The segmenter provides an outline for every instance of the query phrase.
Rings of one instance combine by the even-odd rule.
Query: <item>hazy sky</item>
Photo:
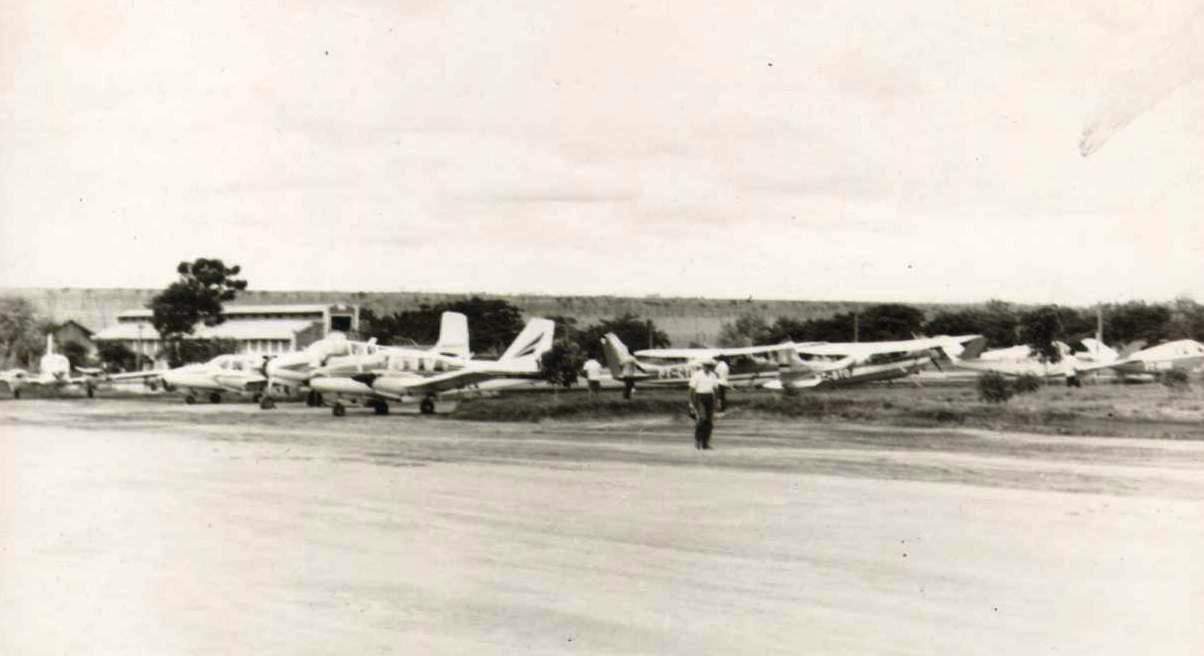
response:
[[[0,0],[0,286],[163,286],[179,260],[211,255],[242,264],[253,288],[428,290],[932,301],[1002,299],[1074,303],[1190,294],[1204,301],[1204,84],[1190,72],[1201,49],[1167,44],[1204,42],[1199,3],[1112,1],[933,2],[485,3],[459,2],[156,2],[87,9],[74,2]],[[1092,117],[1127,112],[1111,139],[1084,159],[1079,138]]]

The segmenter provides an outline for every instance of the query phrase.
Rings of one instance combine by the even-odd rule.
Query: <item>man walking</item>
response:
[[[707,360],[702,363],[702,368],[695,372],[692,376],[689,383],[690,403],[695,415],[695,449],[710,450],[710,438],[713,427],[715,407],[715,393],[720,384],[719,378],[715,371],[716,363],[712,360]]]
[[[582,369],[585,374],[587,382],[590,398],[594,398],[600,389],[602,365],[595,359],[591,358],[584,363]]]

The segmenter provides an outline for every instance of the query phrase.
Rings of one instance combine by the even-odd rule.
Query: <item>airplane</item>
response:
[[[348,356],[331,358],[310,381],[310,388],[325,396],[333,396],[332,415],[340,417],[346,413],[345,401],[373,408],[376,414],[388,414],[390,401],[406,402],[420,397],[420,413],[434,414],[435,400],[441,395],[496,378],[532,378],[538,375],[540,357],[551,349],[555,325],[550,319],[531,319],[503,355],[497,361],[483,361],[422,350],[396,348],[366,356]]]
[[[732,361],[728,382],[733,386],[754,384],[759,380],[769,381],[778,378],[780,363],[771,357],[777,351],[794,348],[792,343],[768,346],[717,348],[650,349],[640,350],[633,356],[625,345],[615,333],[608,333],[602,337],[603,354],[613,378],[632,388],[636,384],[654,387],[685,387],[693,373],[700,368],[703,361],[723,357]]]
[[[335,332],[309,345],[304,350],[280,355],[272,359],[267,365],[268,391],[259,401],[264,410],[275,406],[270,390],[283,386],[297,392],[307,389],[306,404],[312,407],[322,405],[323,400],[320,393],[309,388],[309,382],[320,368],[325,366],[333,358],[345,357],[354,358],[384,358],[390,352],[419,352],[426,355],[434,353],[451,358],[470,359],[468,322],[465,314],[454,312],[444,312],[441,316],[440,330],[437,342],[429,351],[377,345],[374,339],[365,342],[349,341],[344,333]]]
[[[198,394],[205,394],[211,403],[221,403],[224,394],[250,395],[257,401],[267,389],[268,380],[265,372],[268,356],[248,354],[223,354],[203,363],[195,363],[164,371],[129,374],[131,378],[137,375],[156,377],[162,380],[165,388],[171,390],[177,389],[183,391],[185,404],[195,404]]]
[[[1172,370],[1191,372],[1204,364],[1204,344],[1196,340],[1184,339],[1167,342],[1132,352],[1106,365],[1116,371],[1121,378],[1134,375],[1152,375],[1156,377]]]
[[[956,368],[970,371],[998,373],[1005,376],[1035,376],[1043,378],[1054,378],[1059,377],[1074,378],[1086,373],[1110,366],[1123,356],[1095,338],[1085,338],[1080,341],[1085,350],[1075,352],[1066,342],[1053,342],[1061,356],[1058,362],[1049,362],[1041,359],[1027,344],[985,351],[986,339],[980,338],[965,345],[961,353],[954,349],[944,349],[952,365]],[[1125,352],[1140,348],[1132,345]]]
[[[826,386],[839,386],[896,379],[912,375],[930,363],[936,363],[944,351],[961,352],[963,345],[981,337],[975,335],[916,338],[909,340],[870,342],[795,344],[793,351],[778,351],[786,355],[779,379],[764,384],[767,389],[802,389]]]
[[[0,380],[8,386],[14,399],[20,399],[22,387],[52,388],[60,391],[68,386],[83,385],[88,398],[93,398],[96,385],[106,379],[101,369],[93,368],[73,367],[67,357],[54,351],[54,335],[47,334],[46,353],[40,357],[37,375],[21,369],[12,369],[0,372]],[[72,370],[80,372],[83,376],[72,376]]]

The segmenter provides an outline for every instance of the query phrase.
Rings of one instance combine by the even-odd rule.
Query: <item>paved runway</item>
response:
[[[344,420],[296,405],[265,413],[250,405],[186,406],[166,401],[0,401],[0,654],[396,653],[695,654],[755,653],[964,654],[1204,654],[1204,442],[1076,438],[721,419],[715,453],[695,452],[687,425],[659,419],[605,423],[496,425],[407,416],[348,415]]]

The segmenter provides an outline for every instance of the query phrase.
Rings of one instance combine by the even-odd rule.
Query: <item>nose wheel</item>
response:
[[[435,412],[435,403],[433,397],[426,397],[421,402],[419,408],[422,415],[433,415]]]
[[[274,409],[276,406],[274,399],[269,395],[263,395],[259,400],[259,407],[265,410]]]
[[[221,398],[220,393],[214,392],[209,394],[208,399],[210,403],[217,404],[221,402]]]
[[[389,408],[388,403],[382,400],[377,400],[373,405],[374,413],[377,415],[385,415],[389,414]]]
[[[336,417],[343,417],[346,413],[346,409],[344,405],[340,402],[335,402],[332,406],[332,415]]]
[[[189,405],[195,404],[197,400],[194,394],[187,394],[184,399],[184,402]]]

